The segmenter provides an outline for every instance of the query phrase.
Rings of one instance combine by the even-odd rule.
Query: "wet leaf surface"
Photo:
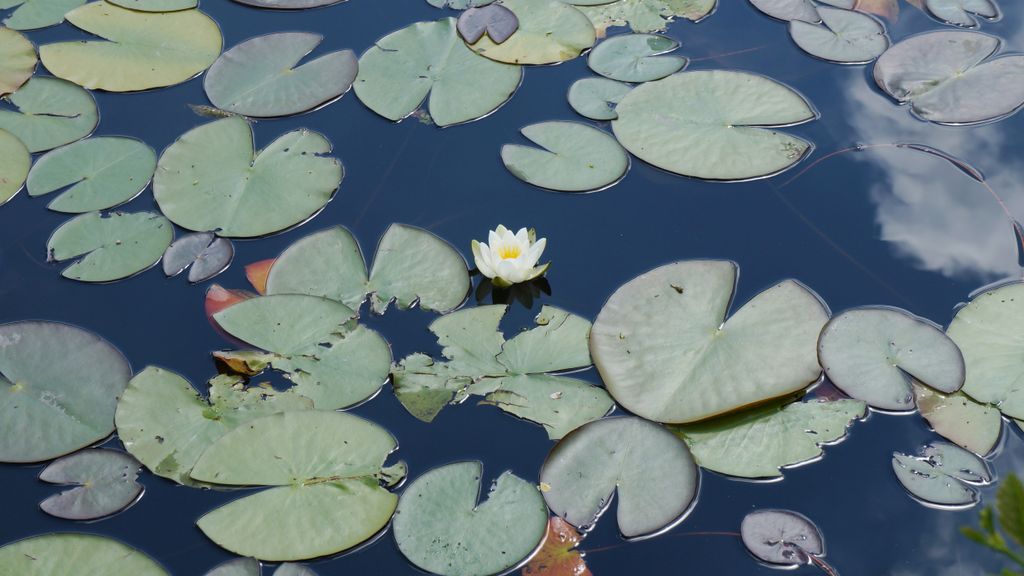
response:
[[[971,507],[980,500],[980,486],[990,483],[993,477],[985,461],[973,454],[952,444],[941,442],[934,442],[920,449],[920,455],[915,457],[897,453],[893,454],[892,466],[898,480],[911,495],[925,503],[941,506],[956,507]]]
[[[810,519],[798,513],[786,510],[758,510],[747,514],[741,525],[741,536],[746,549],[757,558],[767,563],[792,567],[809,564],[812,557],[824,555],[824,540],[819,530]]]
[[[522,576],[593,576],[580,552],[577,547],[581,539],[579,534],[574,527],[558,516],[549,519],[547,534],[542,547],[522,569]]]
[[[86,449],[61,458],[48,465],[40,474],[39,479],[48,483],[74,486],[67,490],[49,497],[40,503],[41,510],[53,516],[71,520],[95,520],[123,511],[141,497],[144,487],[136,481],[141,465],[134,457],[119,451],[108,449]]]
[[[936,433],[966,449],[984,457],[994,450],[1002,435],[1003,422],[999,410],[995,407],[977,402],[961,391],[953,394],[944,394],[914,381],[914,391],[917,407],[921,414]]]
[[[9,132],[21,140],[32,153],[43,152],[81,139],[92,133],[100,120],[96,102],[89,92],[74,84],[60,79],[36,75],[14,93],[4,97],[13,109],[0,109],[0,128]]]

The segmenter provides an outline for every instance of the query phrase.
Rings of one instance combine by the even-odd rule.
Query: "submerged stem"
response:
[[[822,559],[814,555],[810,555],[811,561],[815,566],[819,568],[828,576],[839,576],[838,572],[826,562]]]

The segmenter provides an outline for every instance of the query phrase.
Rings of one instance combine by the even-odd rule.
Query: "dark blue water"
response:
[[[861,143],[917,142],[940,148],[977,166],[1018,215],[1024,216],[1022,115],[975,128],[940,127],[917,121],[873,87],[869,67],[833,65],[812,59],[790,43],[785,25],[762,16],[742,0],[726,0],[714,15],[698,25],[681,21],[669,29],[694,69],[729,68],[755,71],[783,81],[807,95],[821,113],[821,119],[792,130],[817,144],[812,157],[792,171],[769,181],[714,185],[669,175],[635,161],[627,178],[612,189],[586,196],[544,192],[518,181],[504,169],[497,154],[502,143],[521,141],[517,129],[540,120],[577,119],[564,98],[571,81],[589,75],[583,58],[555,67],[527,68],[522,88],[508,104],[483,121],[442,130],[411,119],[396,125],[373,115],[352,93],[316,113],[255,124],[259,147],[294,127],[308,127],[327,135],[348,171],[338,196],[310,224],[272,238],[237,243],[236,263],[215,281],[228,287],[246,287],[242,264],[274,256],[302,234],[343,223],[369,248],[392,221],[427,227],[469,254],[469,242],[497,224],[534,227],[548,240],[551,292],[532,304],[550,303],[593,319],[612,290],[643,271],[680,258],[729,258],[741,265],[738,304],[781,278],[796,277],[817,291],[835,311],[867,303],[900,306],[944,325],[973,288],[1018,272],[1012,231],[985,188],[937,158],[886,148],[835,156],[787,183],[796,174],[827,153]],[[788,471],[784,482],[763,484],[736,481],[705,472],[698,504],[688,519],[666,536],[623,545],[609,514],[583,544],[596,575],[624,574],[762,575],[776,573],[755,563],[732,536],[687,536],[688,532],[735,531],[746,512],[763,506],[798,510],[816,521],[826,537],[829,561],[845,576],[974,576],[1002,568],[997,559],[959,536],[958,526],[974,522],[976,511],[950,512],[925,508],[908,497],[892,476],[891,451],[910,451],[934,437],[920,418],[873,414],[819,462]],[[209,326],[202,309],[205,287],[165,278],[157,268],[118,284],[95,286],[64,280],[45,259],[46,238],[65,218],[23,194],[0,210],[0,322],[36,318],[66,321],[94,330],[122,348],[137,369],[152,364],[171,368],[199,384],[216,372],[209,351],[231,346]],[[0,543],[49,531],[89,531],[116,537],[148,552],[176,575],[197,575],[231,556],[201,535],[194,520],[234,495],[193,490],[144,474],[145,497],[127,512],[97,523],[78,524],[47,517],[36,505],[54,490],[36,480],[40,467],[0,466]],[[388,390],[354,411],[388,427],[399,439],[412,478],[437,465],[460,459],[481,459],[491,477],[506,469],[533,480],[551,444],[541,429],[484,406],[449,407],[429,426],[408,415]],[[360,53],[381,36],[414,22],[445,16],[422,0],[356,0],[324,9],[291,13],[253,10],[225,0],[204,0],[202,8],[221,23],[227,47],[258,34],[289,30],[316,31],[326,36],[321,51],[350,48]],[[103,116],[97,134],[136,136],[160,151],[189,128],[204,122],[186,105],[206,103],[199,78],[177,87],[141,94],[97,94]],[[314,563],[320,574],[414,574],[387,534],[374,544],[347,555]],[[367,321],[392,343],[396,359],[414,351],[439,352],[426,328],[433,316],[414,310]],[[1010,50],[1024,48],[1024,8],[1007,0],[1001,22],[983,24],[983,31],[1004,37]],[[898,24],[888,26],[894,39],[941,26],[905,3]],[[1024,444],[1013,429],[994,465],[1002,475],[1023,466]],[[82,36],[66,25],[29,35],[37,43]],[[126,207],[131,210],[156,209],[149,191]],[[510,322],[525,324],[531,313],[516,303]]]

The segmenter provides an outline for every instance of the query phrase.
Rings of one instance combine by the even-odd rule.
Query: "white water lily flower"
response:
[[[487,244],[472,240],[472,250],[477,268],[483,275],[492,280],[496,286],[505,287],[532,280],[544,274],[551,264],[537,265],[546,245],[546,237],[537,241],[534,229],[521,228],[515,235],[503,225],[499,225],[495,230],[489,232]]]

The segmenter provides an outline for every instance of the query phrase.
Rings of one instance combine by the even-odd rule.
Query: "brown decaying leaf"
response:
[[[542,547],[538,552],[522,569],[522,576],[593,576],[591,571],[587,567],[583,556],[576,548],[581,539],[579,534],[574,527],[559,517],[552,517],[549,521],[546,538]]]
[[[877,15],[894,22],[898,19],[899,13],[899,0],[857,0],[854,9],[858,11]],[[917,4],[918,0],[907,0],[912,4]]]
[[[254,295],[245,291],[239,290],[229,290],[224,288],[217,284],[213,284],[207,290],[204,304],[206,316],[215,327],[216,325],[213,315],[241,301],[254,297]]]
[[[269,272],[276,259],[267,259],[255,262],[245,266],[245,273],[248,280],[255,290],[261,295],[265,295],[266,291],[266,285]]]

